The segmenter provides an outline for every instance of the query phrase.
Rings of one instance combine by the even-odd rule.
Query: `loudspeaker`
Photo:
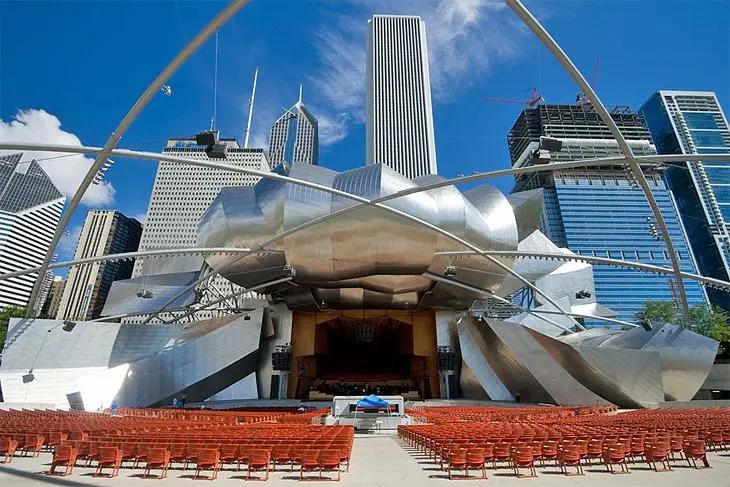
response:
[[[458,382],[456,374],[446,374],[446,382],[448,393],[448,398],[453,399],[458,398]]]
[[[270,390],[269,399],[280,399],[279,395],[280,385],[280,375],[276,374],[271,376]]]

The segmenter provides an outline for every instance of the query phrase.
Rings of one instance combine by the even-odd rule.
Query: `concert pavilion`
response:
[[[538,228],[543,203],[540,189],[505,196],[482,180],[499,175],[543,170],[539,165],[446,179],[433,175],[410,179],[379,163],[340,173],[308,164],[283,165],[271,172],[236,167],[219,161],[114,148],[127,128],[169,77],[208,36],[246,3],[234,0],[174,60],[144,93],[103,148],[3,143],[0,149],[95,153],[96,160],[63,217],[43,267],[0,276],[5,279],[81,262],[50,263],[54,250],[84,192],[109,156],[190,164],[262,177],[255,186],[224,188],[200,220],[196,247],[105,256],[84,262],[140,257],[202,255],[206,264],[200,272],[152,275],[115,282],[100,320],[68,322],[29,318],[12,320],[0,366],[0,381],[4,401],[99,411],[114,402],[124,407],[170,406],[177,397],[193,402],[239,399],[330,399],[333,394],[396,393],[410,399],[459,398],[560,404],[605,404],[631,408],[691,399],[706,379],[719,343],[682,327],[663,323],[638,325],[616,319],[616,313],[596,301],[592,262],[666,274],[676,280],[680,310],[686,315],[685,278],[728,290],[729,283],[680,271],[663,219],[639,165],[682,161],[682,156],[636,156],[587,82],[543,28],[517,0],[506,2],[538,36],[572,76],[615,137],[621,156],[551,164],[551,169],[616,164],[631,172],[646,196],[648,205],[674,263],[671,269],[622,260],[577,255],[552,243]],[[200,299],[202,286],[222,276],[231,292],[219,299]],[[584,329],[584,320],[604,321],[614,327]],[[696,160],[727,160],[727,154],[702,154]],[[478,186],[462,191],[458,184],[479,182]]]

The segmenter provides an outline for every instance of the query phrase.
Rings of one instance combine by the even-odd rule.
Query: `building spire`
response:
[[[299,89],[299,94],[298,103],[301,104],[302,104],[302,96],[303,88],[301,83]]]

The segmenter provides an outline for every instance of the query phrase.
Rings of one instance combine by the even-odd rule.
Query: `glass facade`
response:
[[[558,216],[550,218],[549,237],[559,246],[563,237],[567,248],[582,255],[637,261],[663,267],[672,267],[664,241],[654,239],[648,232],[653,219],[642,190],[630,183],[620,171],[610,177],[610,171],[601,175],[576,173],[555,175],[551,186],[545,187],[545,214]],[[649,300],[673,300],[675,291],[672,276],[655,274],[603,265],[593,265],[597,301],[619,313],[619,319],[633,321],[635,313]],[[650,179],[652,191],[658,203],[679,257],[682,270],[693,273],[695,269],[670,193],[660,177],[656,176]],[[704,291],[696,282],[685,280],[685,288],[690,305],[706,303]],[[601,322],[585,324],[604,326]]]
[[[723,163],[689,161],[667,170],[666,180],[674,195],[701,273],[707,276],[727,281],[730,276],[730,249],[727,244],[730,237],[730,166]],[[661,154],[707,154],[730,153],[730,132],[727,121],[714,93],[709,92],[661,91],[654,94],[641,109],[657,144],[657,152]],[[730,310],[730,295],[722,291],[709,289],[708,294],[712,303]]]
[[[651,234],[654,218],[643,192],[621,166],[582,168],[517,176],[514,192],[543,187],[544,203],[541,225],[543,232],[557,245],[586,256],[613,258],[671,268],[672,264],[665,243]],[[542,148],[549,153],[549,163],[619,155],[618,147],[610,132],[591,107],[571,105],[543,105],[537,108],[524,110],[512,129],[508,138],[513,166],[534,164],[532,152],[541,147],[541,136],[561,140],[560,150]],[[605,265],[593,265],[596,300],[618,313],[617,319],[633,322],[635,313],[649,300],[674,300],[677,292],[673,276]],[[697,266],[687,240],[685,229],[678,216],[676,203],[660,172],[647,169],[645,173],[668,230],[684,272],[697,273]],[[652,155],[656,153],[652,138],[641,115],[625,107],[616,107],[611,115],[636,155]],[[689,306],[707,303],[706,291],[694,281],[684,280]],[[606,326],[606,321],[586,321],[586,326]],[[707,120],[696,119],[696,125],[707,125]]]

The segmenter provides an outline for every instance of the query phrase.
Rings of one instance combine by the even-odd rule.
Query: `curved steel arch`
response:
[[[524,6],[519,0],[505,0],[505,2],[533,32],[540,40],[553,54],[591,102],[592,106],[612,133],[635,179],[641,188],[653,214],[657,226],[660,230],[669,254],[679,294],[682,313],[684,318],[682,326],[687,326],[689,322],[689,307],[680,264],[662,214],[645,177],[630,146],[598,96],[564,51],[539,22]]]
[[[247,4],[250,0],[231,0],[231,2],[208,23],[175,57],[145,90],[113,131],[102,149],[97,155],[63,215],[54,234],[40,269],[39,276],[44,275],[52,259],[59,241],[81,199],[113,149],[130,126],[160,88],[195,51],[226,21]],[[43,279],[36,279],[29,299],[26,315],[27,319],[33,317],[34,307]]]

